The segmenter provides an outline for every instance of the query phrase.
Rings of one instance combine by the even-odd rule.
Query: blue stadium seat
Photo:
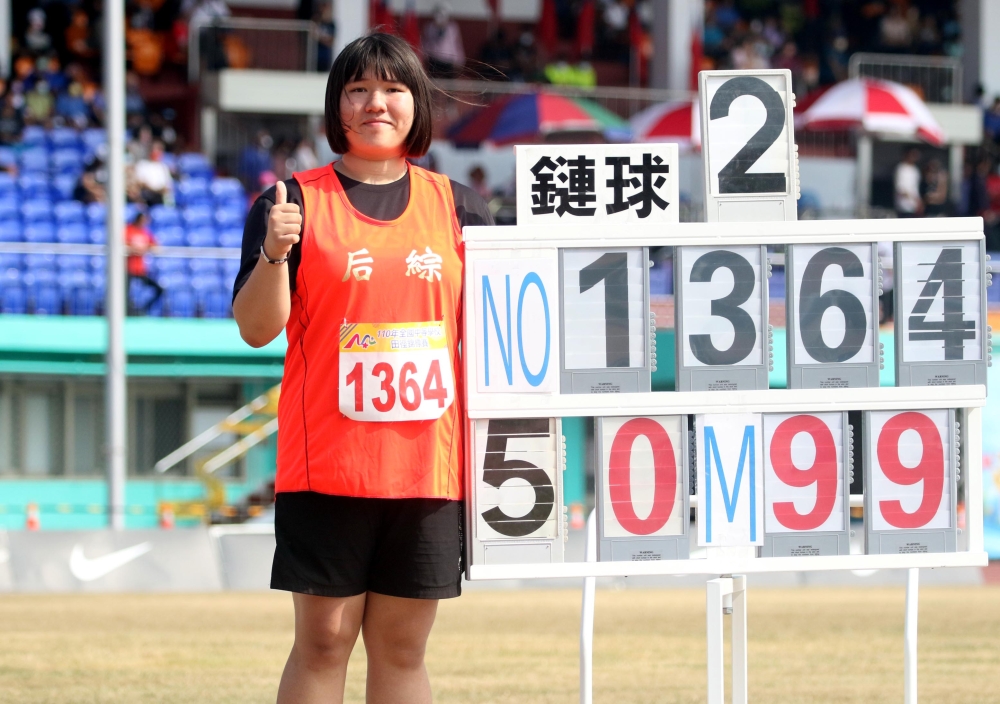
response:
[[[56,255],[49,253],[31,253],[24,255],[24,266],[26,271],[45,269],[56,270]]]
[[[87,151],[92,153],[96,151],[99,146],[107,143],[107,137],[105,131],[100,128],[91,128],[83,131],[80,135],[80,139]]]
[[[88,274],[82,270],[74,270],[70,271],[61,271],[58,276],[57,283],[64,299],[69,300],[73,290],[81,288],[89,288],[90,278]]]
[[[186,240],[188,246],[195,247],[216,247],[216,234],[214,229],[209,227],[204,227],[187,231]]]
[[[84,161],[82,152],[72,149],[60,149],[51,153],[49,159],[50,168],[53,173],[73,174],[77,174],[81,173],[84,167]]]
[[[62,313],[62,298],[59,289],[54,286],[39,286],[35,288],[29,288],[29,297],[33,303],[32,308],[35,315],[58,315]]]
[[[65,254],[61,255],[57,255],[56,264],[60,272],[74,271],[78,271],[86,273],[89,272],[89,262],[90,258],[88,255],[70,254]]]
[[[88,286],[74,289],[68,300],[69,313],[72,315],[78,315],[92,316],[97,314],[99,298],[103,296],[103,291],[100,297],[95,289]]]
[[[22,283],[23,275],[19,268],[11,267],[0,267],[0,289],[12,286],[20,286]]]
[[[188,260],[189,264],[189,268],[192,278],[192,284],[197,289],[196,279],[203,277],[217,277],[219,274],[219,260],[212,258],[192,258]]]
[[[44,147],[26,148],[20,153],[19,160],[20,171],[23,173],[36,173],[47,174],[49,167],[49,157],[48,152]]]
[[[221,229],[241,227],[244,223],[246,216],[245,211],[229,207],[220,207],[215,213],[215,224]]]
[[[18,220],[13,220],[8,217],[0,218],[0,242],[24,242],[21,224]]]
[[[0,171],[0,193],[16,195],[17,183],[15,177],[7,171]]]
[[[39,268],[37,269],[30,269],[24,274],[23,279],[24,284],[29,287],[54,286],[58,283],[58,274],[55,269],[47,268]]]
[[[139,213],[143,210],[142,206],[132,203],[126,203],[124,207],[124,220],[125,224],[131,223]]]
[[[221,290],[207,292],[201,303],[203,317],[208,318],[227,318],[231,316],[231,293]]]
[[[59,226],[56,231],[56,240],[61,243],[68,244],[90,244],[89,232],[87,226],[80,223],[72,223]]]
[[[76,201],[67,201],[55,204],[53,211],[56,222],[60,224],[83,224],[87,221],[86,214],[83,203]]]
[[[88,239],[90,244],[106,244],[106,227],[102,225],[98,227],[88,227]]]
[[[775,268],[771,276],[768,280],[768,292],[769,300],[785,300],[785,289],[786,284],[785,277],[785,270]]]
[[[246,194],[242,184],[238,179],[230,177],[220,177],[213,179],[210,188],[211,192],[216,202],[220,204],[230,203],[237,199],[245,199]]]
[[[69,201],[73,200],[76,185],[79,179],[77,175],[69,174],[59,174],[52,178],[51,192],[61,201]]]
[[[24,200],[33,199],[50,199],[51,192],[48,178],[45,174],[31,173],[27,173],[22,175],[18,180],[19,197]]]
[[[156,205],[151,207],[149,212],[151,221],[151,225],[155,233],[160,228],[180,226],[181,222],[181,216],[179,211],[174,208],[162,205]]]
[[[4,271],[10,269],[14,269],[21,270],[24,266],[24,257],[22,254],[12,253],[0,253],[0,271]]]
[[[0,311],[6,314],[25,314],[27,311],[27,296],[24,288],[20,286],[3,286],[0,290]]]
[[[103,299],[105,294],[106,280],[105,274],[102,270],[101,272],[92,273],[90,279],[91,288],[95,290],[100,298]]]
[[[144,309],[154,296],[154,291],[151,287],[140,281],[132,280],[130,284],[128,292],[129,302],[129,309],[134,310],[140,310]]]
[[[185,232],[183,228],[178,226],[173,226],[155,230],[154,235],[160,245],[164,247],[176,247],[185,246],[186,243]]]
[[[54,150],[68,148],[79,150],[83,147],[79,133],[75,129],[64,127],[57,127],[49,131],[47,136],[49,147]]]
[[[190,286],[190,279],[186,271],[177,270],[166,273],[162,273],[162,268],[158,283],[166,290],[179,289],[188,289]]]
[[[24,224],[43,222],[51,223],[53,212],[51,200],[43,199],[33,199],[24,202],[21,206],[21,213]]]
[[[164,295],[165,301],[164,308],[166,313],[171,317],[191,318],[195,316],[196,308],[196,301],[193,292],[187,288],[175,288],[168,289]]]
[[[17,196],[0,196],[0,222],[20,219],[20,202]]]
[[[196,176],[204,178],[211,178],[213,175],[213,170],[207,159],[203,154],[193,152],[189,153],[180,154],[177,159],[178,169],[181,174],[189,177]]]
[[[212,201],[209,189],[208,179],[202,178],[191,177],[180,180],[177,184],[175,190],[175,197],[178,205],[185,207],[198,204],[212,205]]]
[[[186,207],[182,213],[182,218],[187,229],[192,229],[204,227],[211,227],[213,224],[213,212],[211,206],[201,204]]]
[[[96,202],[88,205],[86,207],[87,218],[91,226],[98,226],[103,227],[106,219],[106,204]]]
[[[25,241],[31,243],[54,243],[56,240],[56,231],[51,222],[41,221],[25,224],[23,231]]]
[[[89,257],[89,267],[91,272],[96,273],[103,273],[106,268],[106,257],[102,255],[93,255]]]
[[[218,273],[212,274],[205,274],[197,276],[192,276],[191,283],[191,287],[199,297],[203,297],[207,292],[220,290],[224,289],[222,280]]]
[[[238,274],[241,264],[240,259],[234,258],[230,259],[229,258],[221,260],[221,268],[223,276],[229,282],[230,286]]]
[[[22,132],[21,143],[27,146],[47,145],[47,136],[44,128],[36,125],[25,126]]]
[[[16,167],[17,163],[17,157],[16,150],[10,146],[0,146],[0,167],[7,168]]]
[[[187,285],[187,279],[186,275],[189,270],[188,260],[178,257],[155,257],[157,273],[161,276],[177,273],[184,275],[184,285]]]
[[[218,246],[230,248],[240,248],[242,245],[243,233],[241,229],[231,228],[220,231],[218,237]]]

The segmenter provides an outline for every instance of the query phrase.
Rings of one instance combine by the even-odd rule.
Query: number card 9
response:
[[[474,509],[468,522],[472,539],[468,548],[471,553],[469,564],[504,564],[562,562],[564,527],[562,517],[562,458],[561,425],[559,419],[494,419],[473,421],[470,436],[471,454],[474,460],[470,502]]]
[[[896,242],[894,253],[896,364],[897,386],[927,386],[969,384],[985,384],[988,354],[988,336],[985,331],[986,309],[985,280],[985,246],[983,240],[963,242]]]
[[[648,289],[648,257],[646,248],[616,249],[560,249],[562,317],[562,352],[561,389],[563,393],[610,393],[650,391],[651,361],[653,357],[651,340]]]
[[[892,554],[938,552],[954,552],[957,548],[956,505],[959,459],[960,435],[954,410],[866,412],[864,422],[866,552],[870,554]]]
[[[675,278],[677,389],[682,391],[768,389],[769,351],[767,331],[766,249],[762,246],[728,246],[722,247],[678,247],[674,258]]]
[[[699,75],[704,159],[705,163],[707,221],[730,222],[793,220],[797,219],[797,161],[794,140],[792,107],[794,102],[790,71],[782,69],[759,71],[702,71]]]
[[[765,539],[760,555],[789,557],[849,554],[849,533],[848,516],[851,456],[851,430],[847,422],[847,413],[767,414],[763,417],[764,453]]]
[[[878,386],[881,357],[878,348],[878,316],[876,306],[878,292],[877,243],[832,245],[789,245],[786,249],[786,275],[789,283],[786,289],[788,382],[789,388],[850,388]]]
[[[603,561],[644,561],[688,558],[689,551],[688,527],[689,523],[687,416],[663,416],[659,417],[606,417],[596,419],[596,453],[599,460],[596,482],[598,521],[598,560]]]

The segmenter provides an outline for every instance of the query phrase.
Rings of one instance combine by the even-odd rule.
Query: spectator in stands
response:
[[[502,27],[498,26],[483,46],[479,56],[480,65],[476,68],[481,77],[486,80],[508,80],[512,66],[512,50],[507,44],[505,32]]]
[[[88,121],[89,109],[83,97],[83,86],[78,82],[72,82],[65,93],[57,97],[55,105],[55,112],[64,118],[68,123],[80,129],[87,127]]]
[[[518,41],[512,51],[512,64],[510,77],[512,81],[523,82],[536,80],[538,72],[538,52],[534,34],[529,27],[525,27],[519,36]]]
[[[199,47],[209,69],[214,70],[226,68],[228,64],[225,50],[224,31],[214,27],[219,20],[229,17],[232,13],[224,0],[196,0],[189,13],[188,32],[198,35]]]
[[[321,165],[317,156],[309,140],[305,138],[300,139],[291,157],[294,162],[294,171],[303,171],[316,168]]]
[[[427,68],[431,77],[446,78],[455,78],[459,76],[464,67],[466,57],[461,32],[457,23],[450,16],[447,6],[440,3],[435,9],[433,21],[425,25],[422,37],[422,48],[427,60]]]
[[[127,261],[128,285],[129,289],[133,280],[137,280],[143,284],[153,289],[154,295],[146,304],[141,313],[146,314],[163,294],[163,289],[155,280],[150,277],[145,259],[145,255],[156,249],[157,243],[153,235],[148,229],[148,215],[144,212],[140,211],[130,224],[126,225],[125,236],[128,257]],[[132,315],[138,312],[133,310]]]
[[[910,49],[912,44],[912,27],[909,18],[905,16],[901,7],[897,4],[893,4],[888,13],[883,16],[880,25],[881,40],[885,51],[904,52]]]
[[[44,124],[52,115],[54,108],[54,99],[47,81],[41,79],[35,83],[35,87],[25,95],[25,121],[31,123]]]
[[[24,46],[36,54],[41,54],[48,51],[52,48],[52,43],[50,35],[46,31],[46,14],[44,10],[36,7],[30,10],[27,15],[28,24],[24,37]]]
[[[148,157],[137,162],[135,166],[135,178],[139,186],[141,200],[149,205],[173,204],[173,178],[167,165],[163,162],[164,148],[163,142],[159,140],[153,140]]]
[[[492,197],[487,182],[486,173],[481,165],[475,164],[469,172],[469,185],[477,194],[487,201]]]
[[[67,51],[77,60],[89,64],[98,56],[98,48],[91,33],[90,21],[86,11],[78,8],[73,13],[70,26],[65,30],[65,39]]]
[[[992,105],[989,109],[984,111],[984,131],[987,137],[995,142],[1000,141],[1000,96],[996,96],[993,101]]]
[[[248,189],[252,189],[259,183],[259,179],[262,172],[272,170],[271,155],[271,149],[273,145],[273,140],[270,134],[265,130],[260,130],[257,134],[256,144],[248,144],[241,153],[238,164],[238,175]]]
[[[929,217],[939,217],[948,215],[949,174],[942,166],[940,161],[936,159],[930,159],[925,168],[922,187],[922,194],[924,205],[924,216]]]
[[[133,71],[129,71],[126,75],[126,91],[125,102],[126,114],[146,115],[146,107],[145,102],[140,92],[140,78],[138,74]]]
[[[0,144],[9,145],[15,145],[20,141],[21,133],[23,126],[23,121],[17,109],[14,107],[12,97],[8,95],[4,101],[2,110],[0,110]]]
[[[322,72],[328,71],[332,63],[333,57],[333,50],[336,33],[336,27],[332,13],[332,3],[324,2],[321,9],[317,12],[314,18],[317,47],[317,63],[316,70]]]
[[[923,215],[924,205],[920,193],[921,177],[918,165],[920,154],[917,149],[911,148],[896,168],[894,176],[895,207],[898,218],[915,217]]]
[[[74,199],[87,203],[99,202],[103,203],[107,201],[107,195],[106,191],[108,180],[108,170],[106,166],[107,148],[106,144],[102,144],[96,151],[81,175],[74,192]]]

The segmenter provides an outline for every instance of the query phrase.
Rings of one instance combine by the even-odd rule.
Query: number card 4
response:
[[[847,422],[847,413],[767,414],[763,416],[764,456],[765,541],[761,551],[762,556],[804,556],[849,554],[849,525],[848,516],[851,457],[851,430]]]
[[[471,450],[474,460],[474,475],[472,479],[472,564],[506,564],[563,561],[562,478],[562,447],[559,421],[555,419],[491,419],[472,421]]]
[[[596,429],[597,453],[600,463],[596,478],[599,541],[597,558],[601,561],[640,561],[688,558],[689,549],[688,529],[689,519],[687,421],[687,416],[662,416],[658,417],[606,417],[597,419]]]
[[[930,552],[952,552],[957,549],[956,502],[959,461],[960,433],[954,410],[865,412],[865,516],[867,552],[871,554],[892,554]]]
[[[696,416],[698,523],[698,544],[702,546],[735,547],[762,545],[764,540],[764,475],[762,468],[761,414],[705,414]]]

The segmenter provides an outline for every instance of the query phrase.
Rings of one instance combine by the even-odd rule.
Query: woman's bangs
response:
[[[388,51],[389,47],[375,43],[368,51],[360,52],[345,73],[349,76],[348,83],[369,78],[382,81],[402,83],[413,91],[415,80],[404,59]]]

